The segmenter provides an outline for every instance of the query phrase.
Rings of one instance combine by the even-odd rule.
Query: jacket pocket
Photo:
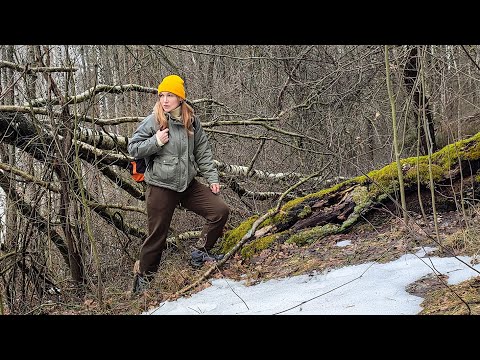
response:
[[[162,182],[167,183],[171,183],[175,181],[178,170],[178,161],[179,163],[178,157],[172,156],[165,156],[161,157],[156,157],[154,160],[153,172],[154,176]]]

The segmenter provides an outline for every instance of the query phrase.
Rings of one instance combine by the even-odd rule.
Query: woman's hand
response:
[[[210,186],[211,191],[215,194],[218,194],[220,191],[220,184],[216,183],[212,183]]]
[[[168,134],[169,128],[165,128],[164,130],[157,130],[156,134],[156,138],[159,145],[160,146],[162,146],[168,142],[169,140]]]

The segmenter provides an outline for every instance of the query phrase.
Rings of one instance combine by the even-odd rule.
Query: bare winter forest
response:
[[[166,75],[177,74],[184,78],[187,96],[209,137],[222,185],[222,195],[232,211],[225,231],[233,231],[246,220],[259,218],[282,203],[307,196],[407,158],[428,158],[447,145],[473,136],[480,131],[480,46],[424,45],[385,46],[381,45],[192,45],[157,46],[131,45],[0,45],[0,313],[5,314],[34,314],[75,311],[95,304],[95,313],[130,313],[136,311],[125,305],[132,278],[132,268],[147,230],[144,197],[145,186],[132,181],[126,167],[131,159],[127,152],[128,140],[141,120],[151,113],[156,100],[158,83]],[[182,249],[198,235],[203,223],[197,215],[178,209],[175,213],[159,286],[162,292],[174,292],[194,281],[182,270]],[[399,166],[399,187],[388,193],[397,205],[390,210],[408,223],[407,205],[409,198],[403,194],[402,170]],[[476,204],[475,195],[467,202],[462,184],[456,210],[459,214]],[[429,162],[425,191],[441,178]],[[434,195],[427,192],[429,201],[417,211],[436,215]],[[289,224],[296,231],[314,226],[298,215],[305,223]],[[329,203],[344,203],[349,189],[342,188],[344,192]],[[331,208],[338,218],[347,217],[346,208]],[[478,165],[470,165],[470,175],[461,167],[462,178],[477,173]],[[223,253],[231,251],[235,244],[221,243]],[[433,216],[437,240],[440,235]],[[467,159],[478,161],[480,154]],[[265,225],[265,234],[272,228]]]

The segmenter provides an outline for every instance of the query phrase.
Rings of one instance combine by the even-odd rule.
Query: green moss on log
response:
[[[303,246],[315,242],[328,235],[334,234],[338,232],[340,228],[337,224],[326,224],[325,225],[312,228],[306,230],[295,234],[285,241],[285,243],[294,243],[299,246]]]
[[[243,258],[249,258],[255,254],[267,248],[280,237],[282,233],[276,233],[278,234],[274,234],[259,238],[244,246],[241,251],[241,254]]]
[[[224,239],[221,245],[221,252],[226,253],[232,249],[243,237],[251,228],[253,224],[259,217],[258,215],[254,215],[242,223],[236,228],[229,231],[225,233]]]

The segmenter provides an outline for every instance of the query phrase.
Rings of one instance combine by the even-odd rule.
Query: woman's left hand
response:
[[[212,183],[210,186],[211,191],[215,194],[218,194],[220,191],[220,184],[216,183]]]

